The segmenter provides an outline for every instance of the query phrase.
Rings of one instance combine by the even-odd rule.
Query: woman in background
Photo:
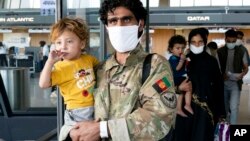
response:
[[[210,56],[206,51],[207,37],[205,32],[199,29],[193,29],[189,34],[188,40],[190,49],[190,52],[187,56],[190,60],[187,71],[189,78],[192,83],[192,91],[193,89],[192,98],[192,102],[191,104],[194,114],[191,114],[183,108],[183,110],[188,117],[184,117],[177,115],[176,121],[175,136],[175,141],[212,141],[214,138],[214,132],[216,124],[221,117],[225,117],[224,97],[223,86],[223,81],[217,61],[214,57]]]

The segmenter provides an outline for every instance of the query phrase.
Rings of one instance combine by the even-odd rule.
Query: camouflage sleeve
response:
[[[114,120],[109,120],[108,124],[113,141],[117,141],[123,139],[123,141],[136,140],[136,141],[141,140],[159,140],[163,138],[168,132],[170,128],[174,123],[176,107],[177,99],[175,93],[175,89],[173,81],[172,71],[170,67],[169,62],[164,58],[158,55],[154,55],[152,59],[150,76],[147,79],[142,86],[140,90],[138,103],[140,106],[136,109],[124,119]]]

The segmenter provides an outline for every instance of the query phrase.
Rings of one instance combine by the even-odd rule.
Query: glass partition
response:
[[[93,55],[101,61],[102,59],[103,61],[102,55],[100,41],[100,24],[94,25],[95,24],[90,24],[90,20],[93,20],[93,22],[98,23],[98,16],[97,10],[100,6],[100,0],[83,0],[85,1],[77,0],[67,0],[67,12],[65,13],[74,13],[69,16],[73,17],[72,16],[81,18],[85,20],[88,24],[89,28],[89,32],[90,36],[89,43],[88,47],[86,48],[87,52]],[[93,14],[93,9],[95,9],[95,11]],[[87,16],[88,18],[88,19],[86,18]]]
[[[162,7],[162,5],[164,5],[163,7],[189,7],[198,6],[196,7],[203,6],[248,6],[250,5],[250,1],[248,0],[157,0],[158,4],[159,2],[159,7]],[[157,1],[153,2],[156,3],[156,2]],[[157,5],[156,7],[158,7]]]
[[[250,1],[248,0],[149,0],[149,7],[179,7],[206,6],[248,6],[250,5]],[[40,1],[38,0],[5,0],[4,3],[4,9],[10,9],[29,8],[31,9],[36,8],[40,8]],[[67,8],[70,9],[89,8],[99,8],[101,0],[67,0]],[[141,0],[145,6],[147,0]]]
[[[40,73],[43,66],[42,59],[42,49],[39,44],[40,41],[45,41],[46,45],[50,46],[49,35],[50,30],[49,29],[51,25],[55,22],[56,13],[42,13],[41,10],[48,12],[48,8],[47,10],[46,7],[41,7],[41,0],[6,0],[1,3],[3,5],[3,9],[6,14],[0,13],[0,20],[1,24],[0,33],[0,40],[3,44],[6,53],[7,65],[0,66],[0,72],[3,77],[4,81],[5,88],[8,96],[11,108],[14,114],[27,114],[46,113],[44,114],[52,113],[56,114],[56,94],[51,92],[51,88],[47,89],[41,89],[38,84]],[[51,3],[53,4],[53,9],[57,8],[56,7],[55,3]]]
[[[8,63],[7,70],[2,70],[1,72],[6,74],[6,80],[11,80],[12,84],[9,81],[5,81],[6,90],[10,100],[10,104],[13,111],[18,113],[21,112],[46,111],[51,108],[55,111],[57,104],[57,93],[51,90],[51,88],[45,89],[41,89],[38,84],[41,71],[43,67],[42,56],[42,49],[39,43],[41,41],[45,41],[47,46],[52,45],[49,39],[50,27],[55,21],[57,14],[61,14],[63,18],[66,16],[83,18],[88,23],[90,36],[89,44],[87,48],[87,52],[95,56],[101,61],[108,56],[108,53],[104,53],[104,50],[108,50],[110,53],[113,52],[112,48],[106,49],[105,44],[109,42],[107,37],[104,43],[104,36],[100,34],[105,32],[104,27],[98,20],[98,10],[100,6],[100,0],[67,0],[59,1],[63,4],[62,13],[48,13],[48,9],[37,0],[7,0],[3,2],[3,6],[6,11],[10,10],[8,17],[4,16],[0,18],[1,25],[4,25],[4,29],[0,29],[0,41],[3,41],[4,46],[6,49],[6,56]],[[20,79],[19,69],[24,67],[26,70],[25,75],[22,75],[24,79]],[[13,12],[13,9],[22,9],[25,8],[23,15],[17,12]],[[26,90],[22,93],[21,98],[17,91]],[[11,77],[6,73],[11,73],[13,77]],[[24,89],[21,84],[25,85],[28,84]],[[21,23],[17,20],[23,21]],[[12,85],[15,84],[19,87]],[[16,84],[17,81],[20,84]],[[6,87],[8,86],[12,86],[14,87]],[[14,91],[16,88],[19,88],[15,91]],[[17,17],[12,17],[14,15]],[[19,19],[24,18],[26,19]]]

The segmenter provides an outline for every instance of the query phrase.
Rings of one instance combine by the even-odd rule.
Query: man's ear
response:
[[[143,31],[145,24],[145,22],[142,18],[139,22],[139,32]]]

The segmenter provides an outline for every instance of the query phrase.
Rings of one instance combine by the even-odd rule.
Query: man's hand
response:
[[[100,123],[96,121],[85,121],[81,122],[78,122],[75,126],[70,132],[70,136],[72,140],[73,141],[97,141],[101,140],[100,135]]]
[[[245,74],[243,71],[242,73],[241,73],[237,76],[237,80],[239,80],[243,79],[243,78]]]

